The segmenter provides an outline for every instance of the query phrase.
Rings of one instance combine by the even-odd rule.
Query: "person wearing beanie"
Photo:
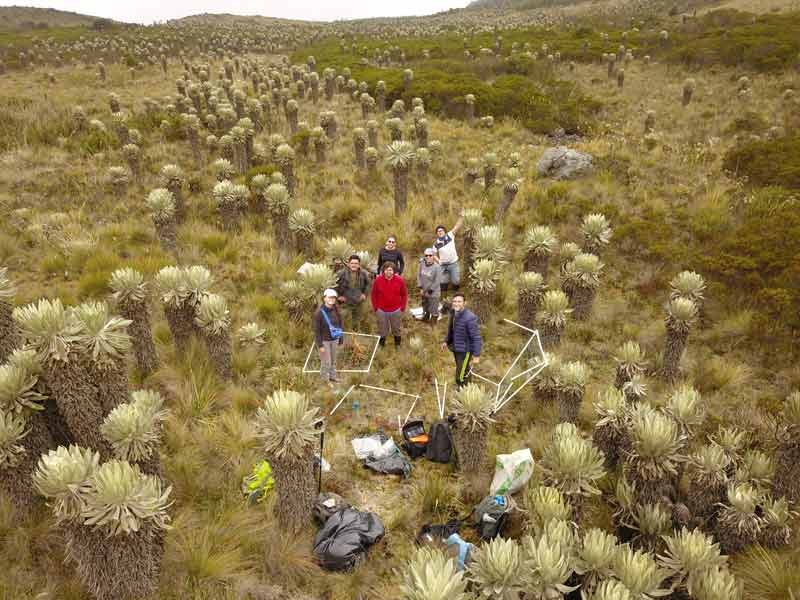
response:
[[[456,248],[455,239],[455,235],[462,225],[464,217],[464,211],[462,207],[459,219],[449,232],[444,225],[438,225],[435,230],[436,236],[433,246],[438,251],[438,261],[442,268],[444,279],[441,285],[441,289],[443,293],[447,292],[450,285],[454,291],[458,291],[460,284],[460,272],[459,259]]]
[[[390,332],[394,337],[395,347],[399,347],[401,343],[401,336],[402,316],[406,309],[408,296],[406,284],[402,276],[395,273],[395,265],[389,261],[382,265],[382,274],[376,277],[371,289],[371,304],[376,315],[380,345],[385,347],[385,341]]]
[[[320,358],[320,372],[323,382],[327,382],[331,387],[338,382],[336,370],[336,362],[338,347],[343,342],[342,321],[337,305],[337,291],[329,288],[323,292],[323,303],[315,312],[312,318],[312,324],[315,337],[315,344],[318,349]]]
[[[441,265],[435,262],[436,253],[436,249],[431,247],[425,250],[423,258],[421,258],[417,279],[417,284],[421,295],[423,311],[423,321],[428,321],[432,324],[435,324],[439,317],[439,306],[441,295],[441,286],[443,278],[443,271]]]

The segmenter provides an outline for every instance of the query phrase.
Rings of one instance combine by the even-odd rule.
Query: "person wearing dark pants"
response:
[[[424,253],[424,257],[420,262],[417,280],[417,284],[420,291],[422,301],[423,315],[422,320],[434,324],[438,321],[439,315],[439,305],[441,298],[441,284],[443,277],[442,266],[435,262],[436,250],[433,248],[427,248]]]
[[[402,316],[406,309],[408,296],[406,284],[403,278],[395,273],[393,263],[387,262],[382,265],[382,274],[376,278],[371,291],[371,303],[377,319],[379,345],[384,346],[387,335],[391,332],[394,338],[396,348],[401,345],[401,336]]]
[[[452,298],[451,304],[452,309],[449,321],[446,340],[442,344],[442,350],[448,349],[453,353],[456,365],[455,381],[458,388],[465,386],[469,380],[471,364],[479,364],[482,345],[482,341],[478,318],[473,312],[466,308],[464,294],[456,293]]]

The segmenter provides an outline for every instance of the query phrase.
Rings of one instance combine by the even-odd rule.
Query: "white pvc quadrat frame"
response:
[[[344,373],[369,373],[378,349],[379,345],[376,341],[369,363],[366,369],[337,369],[337,372]],[[306,358],[303,368],[302,373],[306,374],[311,373],[320,373],[320,369],[308,369],[308,364],[314,351],[316,343],[312,341],[312,343]],[[379,340],[380,336],[376,335],[352,332],[342,332],[346,335],[369,337]]]
[[[513,325],[530,333],[531,335],[520,351],[499,382],[492,381],[472,371],[471,374],[482,380],[492,384],[496,387],[495,402],[492,414],[496,413],[507,404],[546,367],[548,364],[544,350],[542,346],[539,334],[537,330],[533,330],[509,319],[503,319],[504,321]],[[505,389],[503,389],[503,385],[511,372],[530,345],[535,340],[539,353],[543,361],[513,376]],[[514,386],[514,381],[528,374],[527,379],[509,395],[509,393]]]

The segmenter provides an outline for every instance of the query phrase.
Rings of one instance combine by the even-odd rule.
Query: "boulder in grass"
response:
[[[593,156],[587,153],[580,152],[563,146],[547,148],[537,165],[537,169],[540,176],[552,178],[557,180],[572,179],[578,178],[586,175],[591,172],[593,164]]]

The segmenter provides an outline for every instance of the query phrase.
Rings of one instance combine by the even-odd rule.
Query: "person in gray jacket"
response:
[[[420,260],[420,264],[417,279],[417,284],[421,294],[423,311],[423,321],[429,321],[434,324],[439,319],[439,306],[441,295],[441,288],[444,278],[443,270],[441,265],[435,262],[436,252],[435,248],[427,248],[424,253],[424,257]]]

